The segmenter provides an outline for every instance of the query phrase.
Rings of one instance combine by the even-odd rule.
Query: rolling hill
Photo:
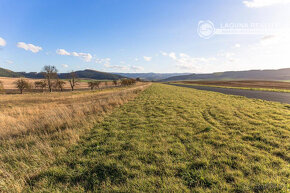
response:
[[[94,79],[101,80],[115,80],[123,78],[125,78],[125,77],[120,75],[103,72],[87,69],[86,70],[78,71],[74,72],[76,73],[78,78]],[[20,74],[27,78],[39,79],[44,77],[42,73],[32,72],[27,73],[25,72],[19,72],[19,74]],[[60,79],[65,79],[69,77],[69,73],[59,73],[58,75]]]
[[[140,78],[144,80],[153,81],[160,80],[175,76],[189,75],[191,73],[113,73],[116,74],[130,78]]]
[[[13,78],[18,77],[22,76],[20,74],[7,69],[1,68],[0,69],[0,77],[15,77]]]
[[[284,68],[286,69],[270,70],[259,70],[239,71],[234,71],[220,72],[208,74],[194,74],[178,76],[171,77],[161,80],[162,81],[169,81],[190,80],[224,80],[229,79],[250,80],[290,80],[290,68]]]

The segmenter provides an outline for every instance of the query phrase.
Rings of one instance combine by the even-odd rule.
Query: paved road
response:
[[[264,99],[262,100],[272,101],[290,104],[290,93],[277,92],[263,91],[250,90],[236,89],[226,88],[212,87],[204,86],[188,85],[174,84],[170,84],[172,85],[184,87],[197,89],[201,90],[212,91],[221,93],[226,94],[244,96],[249,98]]]

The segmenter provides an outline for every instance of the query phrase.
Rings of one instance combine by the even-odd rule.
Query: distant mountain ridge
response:
[[[83,78],[101,80],[117,80],[126,77],[124,77],[120,75],[110,73],[102,72],[94,70],[87,69],[85,70],[79,71],[75,71],[76,74],[78,78]],[[32,72],[27,73],[25,72],[19,72],[19,74],[27,78],[37,79],[41,79],[45,77],[44,76],[42,73]],[[58,77],[62,79],[65,79],[70,77],[70,73],[58,73]]]
[[[20,74],[7,69],[1,68],[0,69],[0,77],[20,77],[21,75]]]
[[[290,80],[290,68],[283,68],[285,69],[271,70],[259,70],[237,71],[230,71],[213,73],[203,74],[176,73],[110,73],[87,69],[85,70],[76,71],[78,78],[83,78],[101,80],[115,80],[128,77],[129,78],[140,78],[144,80],[154,81],[158,80],[159,81],[167,81],[190,80],[224,80],[228,79],[245,80]],[[14,72],[8,69],[0,68],[0,77],[23,77],[35,79],[39,79],[44,78],[43,73],[32,72],[26,73],[28,72]],[[59,78],[65,79],[69,77],[69,73],[59,73]]]
[[[162,80],[160,81],[169,81],[190,80],[218,80],[231,79],[248,80],[252,79],[253,80],[290,80],[290,68],[283,68],[285,69],[271,70],[258,70],[238,71],[231,71],[221,72],[206,74],[194,74],[170,77]]]
[[[151,72],[153,73],[114,73],[112,74],[116,74],[130,78],[140,78],[144,80],[152,81],[156,80],[160,80],[175,76],[188,75],[191,73],[155,73]]]

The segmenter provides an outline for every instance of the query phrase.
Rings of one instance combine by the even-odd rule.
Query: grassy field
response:
[[[154,84],[132,101],[119,108],[93,127],[90,132],[82,137],[78,144],[70,147],[66,154],[58,157],[46,170],[42,170],[26,177],[26,191],[51,192],[288,192],[290,174],[289,166],[290,158],[289,153],[290,139],[290,106],[281,104],[210,92],[159,84]]]
[[[19,80],[21,78],[0,77],[0,81],[3,83],[4,87],[6,93],[19,93],[15,85],[15,81]],[[77,90],[89,90],[88,82],[91,81],[95,81],[97,80],[83,79],[79,79],[79,81],[75,88]],[[108,80],[100,80],[103,82],[100,84],[100,88],[104,88],[108,87],[113,86],[113,82]],[[34,87],[34,83],[35,81],[39,81],[42,79],[35,79],[23,78],[33,85]],[[64,90],[70,90],[71,88],[69,83],[68,80],[63,80],[67,83],[64,86]],[[24,92],[30,92],[28,91],[24,90],[26,91]],[[108,83],[105,83],[106,82]]]
[[[290,93],[290,83],[286,82],[278,81],[176,81],[174,82],[168,82],[171,83],[186,84],[195,85],[199,85],[211,87],[230,88],[236,89],[255,90],[265,91],[278,92],[285,92]]]
[[[105,89],[101,91],[88,91],[60,93],[46,93],[15,95],[0,95],[0,192],[22,192],[24,187],[27,186],[27,181],[31,176],[36,175],[40,172],[49,168],[59,156],[67,152],[67,149],[78,142],[80,137],[90,130],[96,123],[102,120],[105,115],[109,113],[115,108],[133,99],[143,90],[148,86],[139,82],[136,86]]]

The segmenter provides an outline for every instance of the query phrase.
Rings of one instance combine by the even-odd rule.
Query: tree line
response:
[[[44,66],[44,67],[41,73],[43,74],[45,79],[43,80],[35,81],[33,85],[26,80],[22,78],[14,82],[14,84],[21,94],[22,94],[24,90],[29,90],[33,88],[34,85],[35,89],[40,89],[43,93],[47,88],[50,93],[54,90],[63,91],[66,83],[64,80],[59,79],[57,72],[58,72],[57,68],[54,66],[47,65],[49,66]],[[136,84],[137,81],[142,81],[138,78],[136,79],[129,79],[113,80],[113,82],[112,82],[114,86],[127,86],[131,85]],[[74,91],[76,86],[77,86],[80,81],[77,77],[76,73],[72,71],[67,78],[72,92],[73,91]],[[100,89],[100,84],[101,86],[102,81],[89,81],[88,83],[88,87],[92,90],[96,89]],[[4,90],[4,87],[3,82],[0,81],[0,92]],[[108,82],[104,81],[105,85],[108,86]]]

